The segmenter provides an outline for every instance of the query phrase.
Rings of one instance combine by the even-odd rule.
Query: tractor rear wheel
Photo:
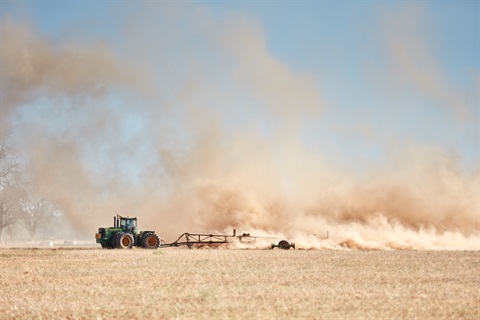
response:
[[[141,243],[143,248],[150,249],[156,249],[159,247],[160,243],[160,241],[157,235],[153,233],[147,233],[143,235]]]
[[[127,233],[120,232],[116,234],[115,235],[113,240],[114,246],[115,248],[124,249],[131,249],[134,241],[132,235],[131,235]]]

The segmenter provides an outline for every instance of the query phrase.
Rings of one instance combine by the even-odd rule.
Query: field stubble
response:
[[[438,319],[480,319],[480,251],[372,251],[338,250],[313,251],[297,250],[230,250],[216,249],[204,250],[168,249],[151,251],[139,249],[130,250],[0,249],[1,272],[0,277],[0,319],[47,319],[56,318],[79,319],[143,318],[162,319],[178,318],[187,319],[223,319],[227,318],[284,319],[298,318],[319,319],[399,318]]]

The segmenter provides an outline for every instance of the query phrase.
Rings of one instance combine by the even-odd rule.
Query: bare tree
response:
[[[22,211],[21,201],[23,192],[18,186],[10,186],[0,191],[0,240],[3,233],[3,229],[8,228],[13,224],[21,217]]]
[[[7,137],[0,136],[0,188],[5,189],[13,183],[18,181],[17,176],[19,172],[19,166],[16,158],[14,155],[12,150],[7,141]]]
[[[42,184],[36,173],[34,165],[30,164],[27,169],[26,175],[25,188],[26,193],[21,200],[21,214],[24,226],[30,236],[30,240],[34,240],[39,229],[46,226],[54,218],[57,211],[55,207],[45,196],[46,191],[46,186]]]
[[[3,229],[8,227],[14,223],[20,216],[20,202],[21,189],[19,185],[20,167],[16,158],[10,146],[9,146],[7,137],[0,136],[0,240],[2,236]]]
[[[52,203],[42,197],[38,197],[34,195],[30,195],[22,200],[22,212],[24,225],[30,236],[30,240],[34,240],[36,236],[38,230],[42,227],[46,226],[54,217],[55,208]]]

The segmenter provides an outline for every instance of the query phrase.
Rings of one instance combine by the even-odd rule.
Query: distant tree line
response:
[[[13,231],[13,225],[19,225],[27,231],[30,241],[35,240],[39,230],[48,231],[48,225],[55,225],[55,219],[61,216],[61,212],[45,196],[36,175],[33,164],[22,164],[11,145],[11,139],[7,136],[0,136],[0,241],[7,238],[12,239],[16,238]]]

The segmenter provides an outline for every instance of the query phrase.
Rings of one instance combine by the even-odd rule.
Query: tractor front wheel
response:
[[[159,247],[160,243],[160,241],[157,235],[153,233],[146,233],[142,238],[142,247],[148,249],[156,249]]]
[[[102,242],[101,244],[102,248],[107,249],[111,249],[113,248],[111,244],[110,243]]]

